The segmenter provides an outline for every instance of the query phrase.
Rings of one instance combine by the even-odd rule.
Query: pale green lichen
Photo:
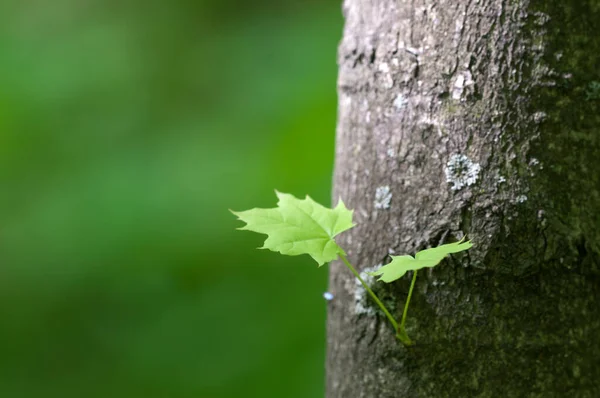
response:
[[[466,156],[462,154],[456,154],[451,156],[446,165],[445,169],[446,181],[452,185],[451,190],[459,190],[463,187],[473,185],[477,180],[481,169],[479,164],[475,163]]]

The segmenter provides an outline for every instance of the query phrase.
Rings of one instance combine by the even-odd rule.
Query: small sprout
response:
[[[445,170],[446,178],[446,182],[453,184],[451,188],[453,190],[459,190],[465,186],[469,186],[474,184],[477,181],[480,170],[480,165],[471,161],[467,156],[460,154],[454,154],[447,163]]]
[[[374,205],[376,209],[389,209],[392,197],[392,193],[390,191],[390,187],[386,185],[387,186],[381,186],[376,189]]]
[[[459,242],[448,244],[418,252],[415,256],[392,256],[392,262],[384,266],[379,265],[375,267],[365,269],[359,273],[346,257],[346,252],[333,240],[337,235],[355,226],[352,221],[353,211],[347,209],[341,199],[335,208],[329,209],[315,202],[308,196],[304,199],[298,199],[291,195],[275,191],[279,200],[276,208],[264,209],[257,208],[245,211],[232,213],[247,224],[240,228],[268,235],[262,248],[293,256],[308,253],[319,265],[340,258],[355,277],[356,287],[354,293],[356,313],[375,314],[373,306],[367,306],[367,300],[372,299],[385,315],[396,333],[396,338],[407,346],[414,344],[406,333],[405,324],[408,306],[414,287],[418,269],[436,266],[446,255],[466,250],[473,245],[463,239]],[[374,282],[374,276],[385,282],[390,282],[399,278],[408,271],[413,271],[411,284],[401,321],[399,324],[370,287]],[[389,186],[377,187],[377,208],[388,208],[391,197]],[[328,291],[323,293],[324,300],[330,301],[334,299],[334,295]],[[395,251],[389,249],[390,254]]]

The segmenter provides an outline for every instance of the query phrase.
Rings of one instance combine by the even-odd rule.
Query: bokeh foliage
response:
[[[335,122],[336,45],[341,35],[342,18],[339,1],[146,1],[0,1],[0,317],[0,397],[322,397],[324,374],[326,269],[318,269],[309,257],[286,258],[258,249],[262,237],[234,230],[239,224],[227,210],[274,206],[273,188],[329,203]]]

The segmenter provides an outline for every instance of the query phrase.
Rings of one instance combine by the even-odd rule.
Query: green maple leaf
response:
[[[469,249],[474,245],[469,241],[463,242],[464,238],[458,242],[447,244],[417,252],[414,258],[410,255],[396,256],[392,256],[392,262],[369,274],[373,276],[380,276],[379,280],[389,283],[402,277],[407,271],[416,270],[426,267],[433,267],[440,263],[448,254],[455,253]]]
[[[337,258],[339,254],[345,254],[333,239],[340,233],[353,227],[352,218],[353,211],[347,209],[341,199],[334,209],[327,208],[317,203],[307,195],[305,199],[300,200],[291,195],[275,191],[278,198],[278,207],[269,209],[261,209],[257,208],[245,211],[232,213],[247,224],[240,230],[248,230],[269,235],[261,249],[267,249],[287,255],[294,255],[309,254],[320,266]]]

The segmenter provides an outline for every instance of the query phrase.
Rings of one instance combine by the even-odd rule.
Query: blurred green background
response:
[[[241,225],[227,210],[275,206],[274,189],[312,197],[327,205],[330,197],[336,111],[336,48],[342,32],[341,0],[300,1],[188,0],[160,1],[3,0],[0,4],[0,397],[263,397],[322,397],[324,386],[326,267],[319,269],[309,257],[285,257],[257,249],[263,237],[234,229]]]

